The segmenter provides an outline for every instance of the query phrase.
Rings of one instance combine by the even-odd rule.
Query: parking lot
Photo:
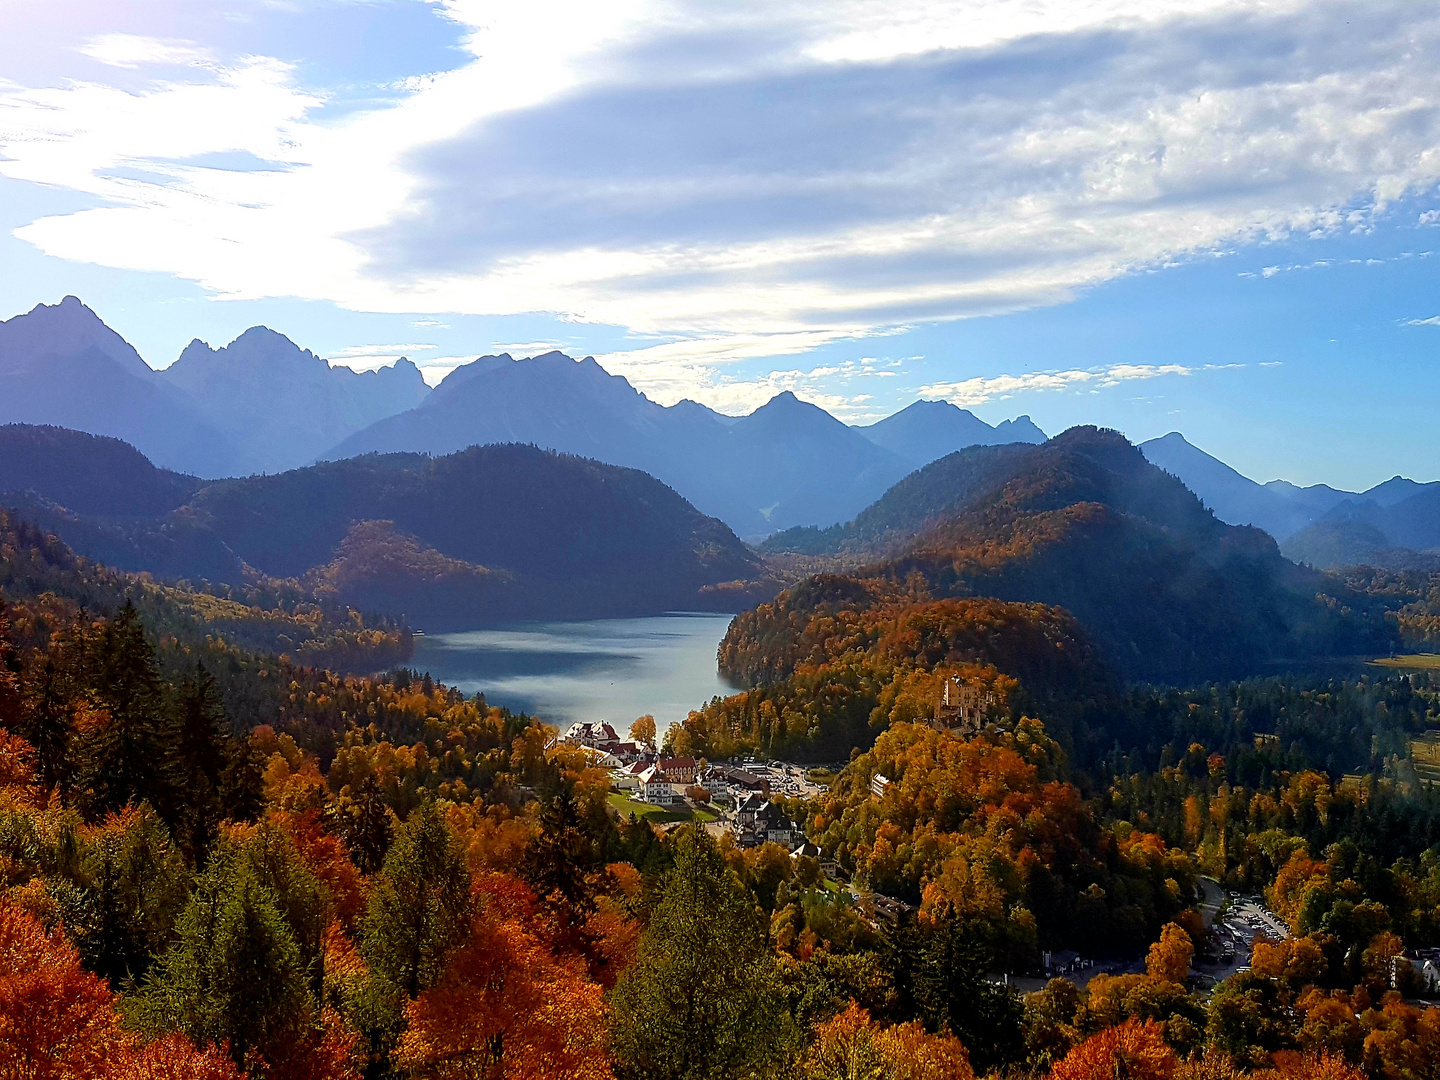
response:
[[[740,764],[745,769],[765,778],[769,782],[772,795],[794,797],[818,798],[826,789],[807,780],[805,774],[808,767],[781,761],[762,761],[747,759]]]

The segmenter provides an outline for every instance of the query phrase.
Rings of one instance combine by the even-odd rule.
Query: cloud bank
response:
[[[1128,272],[1268,238],[1362,228],[1391,202],[1440,182],[1440,13],[1431,5],[1375,0],[993,0],[961,4],[906,0],[721,5],[632,0],[603,5],[537,0],[522,6],[443,0],[467,59],[448,73],[417,73],[398,102],[330,119],[326,87],[306,86],[297,68],[267,56],[217,56],[208,44],[116,35],[76,44],[91,58],[156,76],[138,91],[92,81],[0,89],[0,175],[92,195],[93,208],[30,222],[17,235],[53,256],[192,279],[223,298],[316,298],[361,311],[498,315],[537,312],[626,329],[655,343],[604,358],[662,399],[694,391],[740,403],[801,372],[777,372],[768,383],[727,384],[724,365],[747,357],[792,355],[918,323],[988,315],[1053,303]],[[961,402],[1185,372],[1144,366],[959,380],[925,389]]]

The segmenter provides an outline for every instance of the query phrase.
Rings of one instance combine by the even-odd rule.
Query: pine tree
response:
[[[915,1002],[930,1031],[948,1032],[959,1038],[970,1052],[975,1069],[983,1075],[1017,1060],[1024,1054],[1020,1036],[1023,1009],[1017,997],[1009,990],[986,981],[990,953],[972,932],[953,919],[944,920],[924,935],[919,965],[913,973]]]
[[[195,862],[201,862],[213,841],[219,822],[224,815],[221,799],[221,787],[228,761],[227,748],[228,738],[223,729],[226,722],[213,677],[198,664],[194,676],[179,682],[174,709],[176,738],[175,754],[176,769],[184,794],[176,827]]]
[[[371,874],[379,870],[385,861],[392,839],[392,826],[391,817],[378,783],[372,774],[367,774],[360,783],[358,792],[349,798],[340,800],[334,811],[337,823],[337,830],[344,840],[357,867],[362,873]]]
[[[433,801],[426,798],[399,829],[371,891],[363,919],[361,952],[375,974],[410,999],[437,980],[449,951],[464,937],[470,908],[470,881],[458,850]]]
[[[129,1010],[132,1024],[155,1033],[178,1027],[199,1045],[227,1043],[238,1065],[253,1049],[272,1061],[284,1058],[291,1047],[300,1042],[314,1018],[302,952],[284,915],[282,900],[238,849],[222,849],[213,856],[179,922],[177,939],[164,955]]]
[[[0,728],[18,732],[22,721],[22,705],[20,680],[21,668],[20,658],[11,638],[8,611],[2,596],[0,599]]]
[[[48,656],[31,671],[32,677],[25,689],[24,711],[17,732],[36,749],[37,778],[42,790],[48,793],[58,788],[63,792],[68,789],[70,772],[69,753],[72,735],[70,706],[71,701],[64,685],[64,680],[53,657]]]
[[[98,724],[81,739],[76,786],[86,810],[94,817],[134,802],[148,801],[170,822],[173,815],[176,786],[173,726],[165,715],[155,657],[133,604],[129,601],[90,641],[86,678],[95,703],[108,713],[108,721]]]
[[[621,978],[612,995],[612,1042],[619,1075],[630,1080],[706,1080],[718,1076],[769,1075],[782,1069],[795,1043],[774,959],[766,945],[761,916],[750,893],[727,865],[713,840],[703,831],[689,826],[676,834],[676,861],[640,945],[638,961]]]

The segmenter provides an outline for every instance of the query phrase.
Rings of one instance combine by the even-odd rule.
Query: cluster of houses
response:
[[[584,722],[573,724],[557,740],[590,750],[597,766],[611,770],[615,787],[630,794],[635,801],[662,807],[686,805],[703,788],[704,798],[727,811],[728,826],[742,847],[774,842],[789,847],[806,844],[802,827],[789,819],[782,807],[770,800],[770,780],[759,773],[729,764],[700,764],[691,756],[662,757],[647,745],[622,739],[608,722]]]

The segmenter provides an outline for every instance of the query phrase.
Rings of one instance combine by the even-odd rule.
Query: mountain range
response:
[[[1421,483],[1397,476],[1362,492],[1343,491],[1324,485],[1300,487],[1278,479],[1261,485],[1189,443],[1178,431],[1139,445],[1147,460],[1182,480],[1223,522],[1260,527],[1276,538],[1287,557],[1322,568],[1367,564],[1389,569],[1440,569],[1440,482]]]
[[[557,352],[526,359],[487,355],[455,369],[431,392],[410,360],[366,374],[331,364],[272,330],[255,326],[221,349],[195,339],[170,367],[155,371],[91,309],[73,296],[0,323],[0,421],[55,425],[125,440],[162,468],[209,479],[275,472],[366,453],[420,452],[443,456],[471,446],[515,442],[644,470],[667,483],[707,514],[719,517],[744,536],[760,537],[794,525],[825,525],[850,519],[913,469],[963,446],[1046,438],[1027,416],[993,427],[947,402],[919,402],[874,425],[854,428],[786,391],[746,417],[724,416],[690,400],[662,407],[588,357],[578,361]]]
[[[318,600],[335,600],[363,610],[406,616],[427,628],[466,627],[522,618],[580,618],[658,613],[668,610],[733,610],[774,591],[759,560],[722,522],[702,514],[666,485],[635,470],[514,444],[474,447],[443,458],[412,454],[369,455],[265,476],[209,481],[156,468],[123,441],[53,428],[17,425],[0,428],[0,505],[56,535],[80,555],[124,571],[151,573],[160,578],[238,585],[288,578]]]
[[[416,408],[378,421],[348,438],[323,456],[336,459],[372,452],[420,451],[442,455],[475,443],[522,442],[644,470],[674,487],[704,512],[723,519],[742,536],[757,537],[797,525],[827,524],[847,520],[915,468],[963,446],[1009,440],[1043,441],[1046,436],[1025,417],[994,428],[953,404],[921,401],[870,427],[849,427],[825,411],[785,390],[746,417],[725,416],[689,399],[667,407],[651,401],[622,377],[608,373],[591,357],[577,361],[557,351],[532,358],[518,361],[507,354],[482,357],[455,370]]]

